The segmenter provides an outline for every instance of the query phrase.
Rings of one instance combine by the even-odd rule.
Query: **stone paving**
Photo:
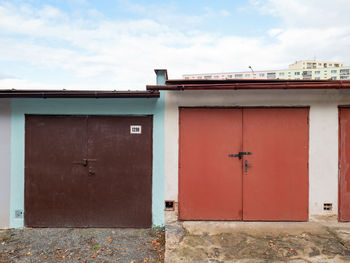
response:
[[[191,221],[181,222],[177,221],[175,216],[167,213],[166,238],[166,243],[165,262],[171,263],[176,262],[244,262],[248,263],[263,262],[350,262],[350,223],[338,223],[335,219],[323,221],[311,222],[235,222],[201,221]]]

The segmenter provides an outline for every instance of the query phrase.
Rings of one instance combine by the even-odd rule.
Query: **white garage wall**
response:
[[[223,106],[227,107],[272,106],[310,106],[309,125],[309,216],[326,214],[323,210],[323,203],[333,203],[333,213],[337,213],[338,207],[338,105],[350,104],[350,90],[344,90],[239,90],[224,90],[218,91],[208,90],[206,91],[167,91],[165,98],[166,102],[165,123],[165,182],[166,186],[165,193],[166,200],[178,200],[178,144],[179,138],[178,111],[178,107],[185,106]]]
[[[9,227],[10,215],[10,162],[10,157],[11,119],[11,105],[9,99],[1,99],[0,102],[0,229]]]

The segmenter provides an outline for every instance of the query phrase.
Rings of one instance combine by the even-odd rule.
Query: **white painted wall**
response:
[[[166,102],[165,123],[165,185],[166,183],[165,196],[165,200],[178,200],[178,158],[179,124],[178,107],[185,106],[229,106],[233,107],[242,106],[310,106],[309,127],[309,217],[326,214],[323,210],[323,203],[333,203],[333,213],[337,213],[338,207],[338,105],[350,105],[350,90],[344,90],[242,90],[208,91],[167,91],[165,98]]]
[[[11,107],[9,99],[1,99],[0,102],[0,229],[4,229],[9,227],[10,217],[10,163],[10,156],[11,120]]]

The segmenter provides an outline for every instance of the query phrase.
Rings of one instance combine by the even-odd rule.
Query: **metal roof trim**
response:
[[[328,80],[324,81],[314,80],[306,81],[296,80],[283,80],[273,81],[259,80],[250,81],[226,82],[222,81],[204,82],[199,83],[197,82],[191,83],[187,82],[187,80],[181,83],[179,79],[174,81],[168,81],[169,84],[165,85],[146,85],[147,90],[214,90],[227,90],[250,89],[316,89],[350,89],[350,81],[337,80]]]
[[[111,91],[89,90],[0,90],[0,98],[159,98],[160,94],[158,90],[134,91]]]

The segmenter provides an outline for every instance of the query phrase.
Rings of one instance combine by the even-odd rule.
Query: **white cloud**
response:
[[[9,78],[1,79],[0,77],[0,89],[17,89],[21,90],[22,89],[34,89],[32,90],[41,89],[49,89],[53,90],[60,89],[67,89],[67,87],[62,85],[56,85],[40,83],[36,83],[31,81],[20,79],[15,79]],[[81,89],[81,87],[72,87],[70,88],[77,89]]]
[[[269,30],[268,33],[271,37],[275,37],[282,33],[283,31],[283,29],[279,28],[273,28]]]
[[[288,27],[314,27],[318,28],[323,27],[330,27],[339,26],[343,27],[348,25],[350,21],[349,17],[350,7],[349,0],[331,0],[333,1],[325,0],[251,0],[251,3],[256,7],[260,9],[260,11],[266,14],[271,14],[282,19]]]
[[[311,59],[315,57],[321,60],[335,60],[350,63],[350,53],[347,47],[350,45],[350,30],[349,26],[350,20],[350,6],[348,0],[335,0],[331,1],[323,0],[253,0],[250,2],[264,14],[270,14],[281,19],[281,27],[277,29],[270,29],[268,33],[272,37],[276,38],[277,42],[274,45],[288,56],[298,59]]]
[[[227,10],[220,10],[220,14],[223,16],[230,16],[230,12]]]
[[[88,88],[101,89],[144,89],[146,84],[153,84],[155,79],[153,68],[168,68],[170,78],[180,78],[182,74],[190,73],[247,70],[249,64],[256,70],[283,68],[296,60],[314,58],[350,62],[350,55],[348,49],[350,45],[350,29],[344,21],[350,22],[346,12],[342,10],[336,15],[337,10],[330,5],[345,3],[341,0],[337,0],[328,5],[325,1],[316,1],[319,5],[329,9],[329,14],[325,11],[313,8],[314,0],[306,1],[296,0],[292,1],[282,0],[259,1],[255,0],[253,5],[262,12],[272,14],[281,18],[283,23],[269,30],[264,37],[245,37],[233,35],[222,36],[214,33],[195,31],[186,31],[170,23],[164,23],[152,18],[133,20],[109,20],[96,11],[89,10],[90,19],[76,19],[55,8],[48,6],[38,9],[28,6],[16,6],[9,4],[0,4],[0,50],[7,50],[0,53],[0,60],[15,63],[26,63],[33,66],[38,72],[48,70],[63,70],[72,74],[72,82],[68,85],[63,84],[58,75],[56,85],[48,84],[40,80],[0,80],[0,88],[71,88],[84,89]],[[310,20],[322,17],[328,21],[337,16],[339,21],[319,24],[315,22],[305,23]],[[18,75],[18,72],[10,72],[11,75]],[[175,13],[169,20],[175,19]],[[211,14],[209,10],[204,16]]]

